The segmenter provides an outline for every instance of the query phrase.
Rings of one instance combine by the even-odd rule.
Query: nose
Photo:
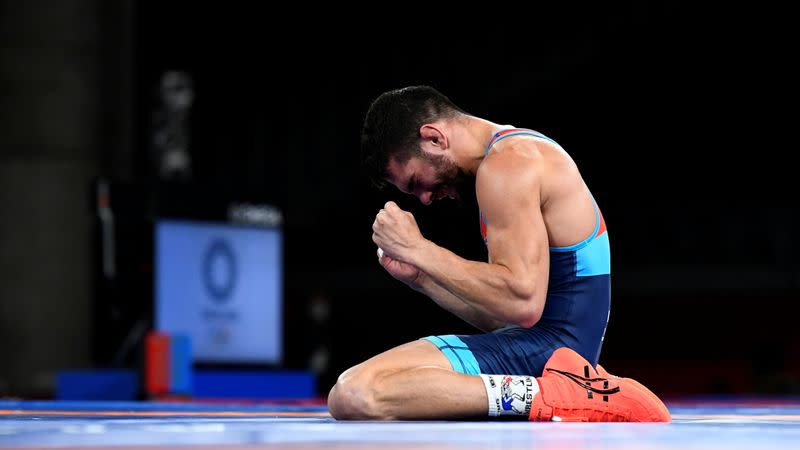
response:
[[[431,204],[433,199],[432,196],[433,196],[433,192],[432,191],[428,191],[420,194],[419,197],[420,201],[425,205],[429,205]]]

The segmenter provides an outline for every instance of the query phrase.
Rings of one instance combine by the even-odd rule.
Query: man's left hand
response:
[[[399,208],[394,202],[390,201],[379,211],[373,224],[373,240],[378,247],[382,249],[386,255],[403,262],[412,263],[412,259],[415,253],[426,241],[422,235],[412,214]]]

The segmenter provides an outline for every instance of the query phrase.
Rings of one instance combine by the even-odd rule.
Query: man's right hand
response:
[[[416,267],[410,264],[396,260],[384,253],[381,257],[379,252],[379,262],[390,275],[414,289],[419,291],[422,287],[422,282],[426,275]]]

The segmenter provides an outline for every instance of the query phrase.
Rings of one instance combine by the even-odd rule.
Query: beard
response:
[[[454,193],[457,201],[460,203],[474,191],[474,185],[475,177],[469,174],[443,155],[426,155],[426,159],[432,163],[437,174],[438,184],[436,191],[434,194],[436,198],[442,191]]]

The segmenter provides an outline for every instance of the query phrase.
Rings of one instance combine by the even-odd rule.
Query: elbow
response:
[[[527,282],[523,283],[517,282],[510,285],[512,293],[517,305],[516,311],[512,319],[512,323],[524,328],[529,328],[534,326],[540,319],[542,315],[544,307],[544,296],[535,282]],[[533,277],[523,277],[528,281]]]
[[[526,305],[521,310],[518,318],[515,322],[515,324],[523,328],[531,328],[541,319],[543,308],[538,302],[531,300],[526,302]]]
[[[541,319],[544,308],[544,299],[534,293],[522,299],[518,302],[519,307],[515,324],[525,328],[531,328]]]
[[[540,295],[536,286],[529,285],[517,292],[518,303],[519,307],[515,324],[525,328],[533,327],[541,318],[544,307],[544,298]]]

